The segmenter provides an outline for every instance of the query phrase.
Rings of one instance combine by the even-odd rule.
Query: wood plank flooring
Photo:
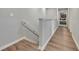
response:
[[[28,41],[24,39],[19,42],[5,49],[2,50],[5,51],[39,51],[39,49],[37,49],[38,45],[34,43]]]
[[[62,26],[58,28],[56,32],[55,32],[53,36],[47,45],[44,51],[77,51],[78,50],[74,42],[71,34],[68,28],[66,27],[62,27]],[[38,45],[25,40],[23,40],[7,48],[2,50],[3,51],[39,51],[41,50],[37,49]]]
[[[54,35],[49,42],[45,49],[45,51],[77,51],[78,50],[73,39],[71,34],[68,28],[66,27],[61,26],[61,27],[58,28]]]

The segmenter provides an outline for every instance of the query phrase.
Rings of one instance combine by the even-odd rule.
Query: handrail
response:
[[[25,24],[27,23],[23,22],[21,24],[31,32],[38,37],[40,36],[33,31],[27,26]]]

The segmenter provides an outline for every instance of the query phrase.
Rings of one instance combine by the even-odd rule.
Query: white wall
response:
[[[21,27],[22,29],[21,22],[21,21],[25,21],[31,29],[39,34],[39,18],[44,18],[45,14],[44,15],[44,10],[41,8],[1,8],[0,11],[0,29],[1,27],[0,32],[0,46],[2,46],[6,44],[10,43],[17,39],[18,35],[21,35],[22,34],[22,30]],[[57,12],[56,8],[52,9],[54,8],[49,8],[47,9],[46,10],[46,18],[53,19],[51,20],[56,20],[57,18]],[[28,33],[28,37],[29,35],[31,39],[32,37],[33,41],[35,38],[32,33],[31,35],[30,32],[26,31],[27,32],[23,31],[23,32],[26,37]],[[12,13],[14,14],[15,15],[11,17],[10,14],[11,13]],[[54,29],[52,26],[52,31]],[[48,27],[51,27],[49,24]],[[54,24],[52,23],[51,23],[52,25]],[[49,34],[51,32],[50,30]]]
[[[44,46],[47,42],[52,32],[52,24],[51,20],[47,19],[48,20],[44,19],[40,19],[42,20],[39,20],[40,25],[39,23],[39,30],[40,28],[39,33],[40,33],[39,38],[39,46],[41,49],[45,49],[43,48]]]
[[[19,18],[11,17],[0,17],[0,47],[1,47],[14,41],[18,38],[18,35],[17,35],[19,28],[19,24],[20,26],[18,19]]]
[[[43,13],[41,8],[0,8],[0,47],[10,43],[16,40],[17,40],[18,35],[22,33],[17,33],[20,32],[21,25],[20,27],[21,24],[20,24],[23,19],[25,19],[26,23],[30,26],[31,29],[37,32],[38,32],[38,19],[41,17],[43,17]],[[14,15],[14,16],[11,17],[10,14],[11,13],[15,14]],[[30,35],[29,36],[32,38],[33,35],[31,35],[28,33],[30,32],[27,33],[25,33]],[[19,30],[19,31],[18,32],[18,30]]]
[[[72,31],[73,38],[78,45],[77,45],[79,48],[79,8],[70,8],[69,11],[69,17],[70,15],[69,22],[69,26],[71,33]]]
[[[54,29],[58,26],[58,22],[57,17],[58,17],[57,14],[57,8],[46,8],[46,17],[47,19],[51,19],[52,21],[52,33]],[[55,22],[55,20],[56,20],[56,21]],[[53,24],[54,23],[56,24]]]
[[[43,18],[44,15],[43,12],[42,8],[27,8],[26,11],[21,12],[24,13],[22,14],[26,13],[24,17],[23,15],[22,21],[26,23],[26,27],[27,26],[34,32],[39,35],[39,18]],[[21,37],[24,36],[28,37],[29,39],[37,42],[38,38],[38,37],[34,35],[34,34],[27,30],[21,25],[21,27],[19,31],[21,35],[20,34]],[[23,28],[23,29],[22,30],[22,28]]]
[[[0,48],[7,44],[8,44],[16,40],[17,40],[18,36],[18,32],[20,25],[20,20],[22,20],[18,17],[17,16],[18,12],[17,9],[11,9],[5,8],[7,9],[3,8],[0,8]],[[13,13],[14,15],[15,16],[10,16],[10,13]]]
[[[42,18],[43,16],[43,12],[41,8],[28,8],[26,11],[25,17],[22,19],[25,19],[27,24],[28,24],[31,29],[37,32],[38,32],[38,30],[39,18]],[[23,13],[23,12],[22,11],[22,13]]]
[[[57,19],[57,8],[46,8],[46,18],[51,19]]]
[[[40,19],[39,22],[40,23],[39,26],[39,34],[40,32],[39,37],[39,48],[42,50],[44,50],[49,41],[55,32],[58,26],[56,25],[58,24],[56,20],[46,19]]]
[[[39,40],[39,47],[41,50],[45,50],[44,49],[46,46],[49,40],[50,40],[58,26],[57,15],[57,9],[55,8],[46,8],[44,15],[45,13],[45,17],[40,20],[39,21],[39,26],[40,24],[39,29],[40,34],[38,35],[40,35]]]

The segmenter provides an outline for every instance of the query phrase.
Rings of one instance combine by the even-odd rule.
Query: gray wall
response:
[[[38,8],[35,8],[35,9],[32,8],[32,9],[27,9],[28,12],[26,13],[27,16],[25,17],[25,19],[21,20],[27,23],[26,24],[28,24],[26,26],[28,25],[30,29],[31,28],[34,32],[36,32],[37,34],[39,34],[39,24],[41,24],[39,23],[39,18],[44,18],[45,17],[45,18],[53,19],[56,20],[57,17],[57,11],[56,8],[49,8],[44,10],[41,8],[38,9]],[[35,41],[37,41],[37,37],[31,33],[30,35],[28,35],[28,33],[26,33],[27,31],[24,30],[24,29],[20,29],[21,36],[24,36],[25,35],[25,36],[28,36],[31,39]],[[52,30],[53,30],[53,28],[57,27],[55,25],[52,27]],[[24,28],[21,26],[21,28]],[[52,25],[54,24],[52,23]],[[28,31],[29,32],[29,31]],[[53,32],[53,31],[52,32]],[[31,36],[30,35],[31,35]],[[30,37],[29,36],[30,36]]]
[[[56,20],[46,19],[40,19],[39,22],[40,23],[39,26],[39,33],[40,31],[39,38],[39,48],[42,50],[45,48],[48,42],[49,41],[56,30],[58,26],[57,27],[58,22]]]
[[[79,47],[79,8],[70,8],[69,13],[70,18],[69,19],[69,27],[72,33],[74,38],[72,39],[75,39],[78,44]]]
[[[2,9],[4,8],[0,9],[0,47],[1,47],[14,41],[17,40],[18,36],[17,34],[20,26],[20,20],[22,20],[18,17],[17,16],[18,12],[17,9]],[[14,16],[10,16],[11,11],[12,12],[14,13]],[[17,13],[16,14],[16,12],[17,12]]]
[[[52,24],[51,20],[50,20],[43,19],[39,20],[40,25],[39,23],[39,30],[40,28],[39,33],[40,31],[39,40],[39,47],[42,48],[47,42],[52,32]]]
[[[24,13],[26,12],[26,13],[23,17],[22,21],[26,22],[27,25],[33,30],[38,33],[38,28],[39,22],[39,18],[42,18],[43,17],[43,13],[42,8],[27,8],[25,12]],[[21,13],[23,14],[23,12]],[[25,16],[25,17],[24,18],[24,16]]]
[[[22,21],[26,22],[27,25],[28,23],[28,25],[31,29],[39,34],[39,18],[44,18],[45,14],[46,14],[46,18],[52,19],[56,19],[57,17],[56,13],[57,15],[56,8],[54,10],[53,8],[51,9],[52,8],[46,9],[46,13],[44,14],[44,10],[41,8],[1,8],[0,11],[0,46],[2,46],[6,44],[10,43],[17,39],[19,36],[19,34],[22,34],[22,29],[21,22]],[[31,35],[30,32],[29,32],[25,34],[25,32],[24,30],[23,32],[25,35],[26,37],[28,33],[29,35],[27,36],[29,36],[34,39],[35,39],[32,33]],[[10,16],[10,13],[13,13],[14,15],[15,16]]]
[[[40,34],[39,41],[39,48],[43,50],[50,39],[54,33],[58,26],[57,15],[57,8],[46,8],[45,12],[44,15],[45,13],[45,18],[43,18],[40,20],[39,21],[39,36]]]
[[[19,22],[17,18],[13,17],[0,17],[0,47],[4,45],[12,42],[18,38],[17,34],[19,27]]]
[[[26,10],[26,14],[25,15],[27,16],[23,17],[25,18],[20,21],[25,22],[25,26],[27,26],[35,33],[39,35],[39,18],[43,18],[44,15],[43,12],[42,8],[30,8],[32,9],[28,8]],[[38,42],[36,41],[38,41],[38,37],[29,31],[27,31],[29,30],[25,28],[21,25],[23,24],[21,24],[19,32],[20,36],[20,37],[25,36],[31,40]]]
[[[51,19],[52,19],[56,20],[57,18],[57,8],[46,8],[46,18]]]
[[[43,13],[41,8],[1,8],[0,11],[0,47],[10,43],[16,40],[18,39],[16,38],[18,38],[20,34],[23,34],[21,33],[18,32],[22,32],[21,25],[21,21],[25,20],[23,21],[27,22],[25,23],[28,24],[30,28],[36,32],[38,32],[38,19],[43,17]],[[29,34],[31,33],[29,32],[26,33],[25,31],[22,33],[25,33],[29,35],[27,36],[30,36],[33,40],[35,36],[33,34]],[[15,16],[10,16],[10,13],[13,13],[14,15]]]

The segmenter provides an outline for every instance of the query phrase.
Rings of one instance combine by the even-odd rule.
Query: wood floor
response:
[[[38,45],[34,43],[28,41],[24,39],[19,42],[5,49],[2,50],[5,51],[38,51],[40,50],[36,48],[38,48]]]
[[[78,50],[74,42],[70,32],[68,28],[66,27],[59,27],[52,38],[51,39],[47,45],[44,51],[77,51]],[[38,45],[25,40],[23,40],[7,48],[2,50],[3,51],[39,51],[41,50],[37,49]]]
[[[73,40],[72,36],[68,28],[66,27],[62,27],[62,26],[58,28],[54,35],[49,42],[46,48],[45,47],[45,51],[77,51],[78,50],[76,46],[74,41]]]

